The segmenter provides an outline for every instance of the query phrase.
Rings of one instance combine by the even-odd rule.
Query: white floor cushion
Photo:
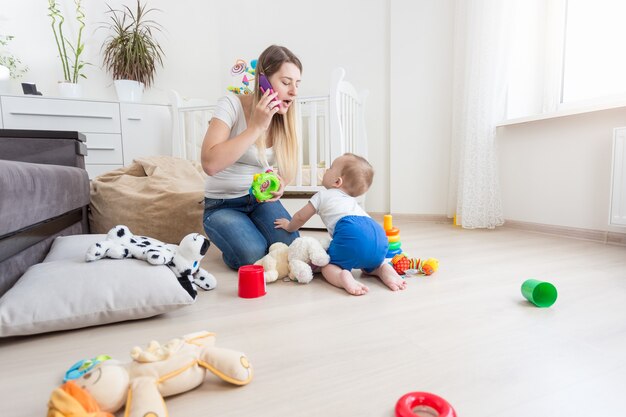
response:
[[[149,317],[177,309],[195,301],[182,287],[168,266],[154,266],[140,260],[130,259],[117,260],[105,259],[87,263],[84,259],[87,248],[94,243],[105,239],[106,235],[79,235],[57,238],[44,262],[30,267],[14,286],[0,300],[0,336],[24,335],[70,329]]]

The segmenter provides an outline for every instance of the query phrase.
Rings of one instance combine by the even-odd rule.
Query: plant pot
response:
[[[119,102],[141,102],[144,88],[144,84],[140,82],[132,80],[114,80],[114,83]]]
[[[67,82],[58,82],[59,91],[59,95],[64,98],[82,98],[82,87],[80,84]]]

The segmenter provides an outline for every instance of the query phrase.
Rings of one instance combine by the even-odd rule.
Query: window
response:
[[[568,108],[613,101],[626,98],[626,0],[527,0],[514,3],[515,10],[511,38],[507,115],[508,119],[549,113]]]
[[[624,29],[626,13],[626,3],[622,0],[568,0],[566,11],[565,47],[563,70],[563,84],[562,103],[567,103],[594,100],[613,97],[617,95],[626,95],[626,33]]]

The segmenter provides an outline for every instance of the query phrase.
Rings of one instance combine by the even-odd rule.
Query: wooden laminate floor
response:
[[[218,290],[200,294],[196,304],[156,318],[36,336],[0,340],[0,417],[44,416],[49,393],[61,382],[62,374],[74,361],[104,353],[126,361],[130,348],[156,339],[162,342],[203,328],[217,333],[219,345],[246,352],[255,369],[255,379],[246,387],[232,387],[209,374],[204,384],[194,390],[166,400],[171,417],[220,416],[326,416],[393,416],[396,400],[409,391],[428,391],[446,398],[462,417],[595,416],[625,416],[624,399],[626,388],[626,248],[502,228],[495,230],[465,230],[448,224],[395,222],[400,229],[404,251],[414,256],[439,258],[440,270],[432,277],[410,277],[407,291],[391,292],[373,277],[362,278],[370,287],[370,294],[357,298],[327,284],[320,275],[308,286],[283,281],[268,285],[268,295],[254,300],[237,298],[237,274],[224,266],[216,247],[212,247],[202,264],[218,277]],[[520,284],[528,277],[551,281],[560,294],[554,306],[543,310],[525,302],[520,293]]]

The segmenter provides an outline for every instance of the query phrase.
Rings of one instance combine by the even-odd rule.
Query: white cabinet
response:
[[[2,120],[2,127],[8,129],[33,129],[78,131],[85,134],[88,151],[85,161],[87,170],[91,178],[111,170],[130,164],[134,158],[155,155],[171,155],[171,118],[169,106],[163,105],[52,98],[33,96],[0,96],[0,105]]]
[[[609,224],[619,226],[626,226],[626,127],[614,128],[613,157],[611,189],[610,214]]]
[[[169,106],[161,105],[150,105],[130,103],[120,103],[121,115],[121,128],[123,140],[123,152],[125,164],[131,163],[134,158],[151,155],[172,155],[171,134],[171,116]]]

